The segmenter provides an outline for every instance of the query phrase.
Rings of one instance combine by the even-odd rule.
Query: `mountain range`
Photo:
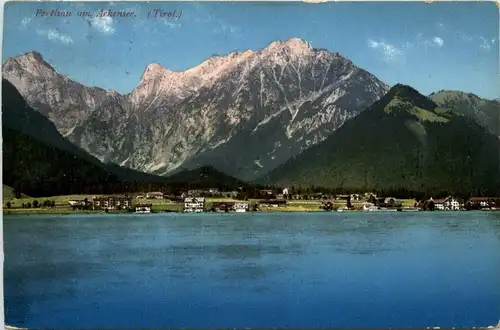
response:
[[[338,53],[312,48],[310,44],[296,37],[285,41],[277,41],[258,51],[233,52],[226,56],[212,57],[195,67],[183,72],[170,71],[159,64],[148,65],[135,89],[126,95],[80,84],[59,73],[35,51],[7,59],[2,68],[3,76],[17,88],[29,105],[51,120],[62,135],[103,162],[110,162],[141,171],[164,175],[180,168],[193,168],[209,164],[226,173],[248,180],[262,175],[308,147],[322,140],[348,120],[356,115],[386,93],[388,86]]]
[[[3,78],[2,85],[2,126],[18,133],[29,136],[35,140],[49,146],[55,147],[59,150],[68,152],[94,165],[102,168],[123,180],[135,180],[147,182],[156,182],[160,179],[157,175],[148,174],[122,167],[112,163],[104,164],[99,160],[69,141],[60,134],[53,123],[40,113],[31,108],[12,84]]]
[[[411,87],[398,84],[392,88],[338,53],[314,48],[304,40],[292,38],[274,42],[261,50],[230,53],[226,56],[213,56],[197,66],[182,72],[171,71],[156,63],[147,66],[136,88],[127,94],[83,85],[58,72],[35,51],[7,59],[3,65],[3,126],[14,145],[16,139],[37,149],[54,148],[91,166],[121,183],[179,184],[200,177],[207,183],[224,182],[237,187],[249,180],[255,183],[339,186],[352,189],[398,189],[406,185],[408,189],[447,190],[462,184],[463,190],[479,187],[480,192],[496,189],[496,178],[485,183],[486,177],[494,178],[498,163],[484,160],[485,151],[469,148],[472,140],[493,156],[498,154],[500,101],[482,99],[475,95],[457,91],[440,91],[425,97]],[[16,169],[15,162],[26,164],[26,159],[13,156],[11,171]],[[470,168],[472,160],[483,167]],[[445,173],[449,168],[456,169],[453,175]]]
[[[433,101],[409,86],[397,84],[386,95],[356,117],[345,124],[325,140],[310,148],[272,171],[262,179],[262,182],[284,185],[311,186],[320,183],[325,187],[335,188],[340,187],[350,191],[397,191],[406,190],[416,192],[424,192],[428,195],[438,195],[450,193],[462,195],[494,195],[500,191],[500,139],[461,111],[440,107]]]
[[[30,107],[11,83],[4,79],[2,83],[2,141],[3,163],[3,183],[12,189],[35,197],[68,194],[93,193],[94,194],[143,190],[168,186],[172,188],[184,188],[188,185],[194,188],[199,187],[227,187],[246,186],[241,181],[226,175],[209,166],[205,166],[189,171],[183,171],[168,177],[162,177],[129,169],[110,163],[103,163],[66,139],[57,130],[54,124],[41,114]]]

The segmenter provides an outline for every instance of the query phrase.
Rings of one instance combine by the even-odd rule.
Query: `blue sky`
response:
[[[261,49],[273,41],[299,37],[308,41],[316,48],[325,48],[333,52],[339,52],[390,85],[397,83],[409,84],[425,94],[444,89],[461,90],[489,98],[500,98],[499,59],[499,10],[494,2],[443,2],[426,4],[422,2],[323,3],[319,4],[294,3],[208,2],[118,3],[8,2],[4,10],[4,24],[3,59],[33,50],[37,51],[60,72],[81,83],[128,93],[137,85],[146,66],[154,61],[172,70],[183,70],[197,65],[214,54],[225,55],[234,50]],[[77,17],[78,12],[88,11],[95,13],[101,9],[120,11],[129,10],[135,12],[136,17],[92,18]],[[71,11],[72,17],[35,17],[37,9]],[[148,18],[148,12],[154,9],[176,12],[177,18]]]

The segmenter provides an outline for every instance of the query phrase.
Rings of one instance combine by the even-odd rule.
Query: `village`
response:
[[[164,212],[184,212],[191,213],[214,212],[229,212],[304,211],[435,211],[497,210],[500,201],[499,197],[473,197],[465,199],[450,196],[442,198],[431,198],[423,200],[409,199],[398,199],[394,197],[382,197],[372,193],[356,194],[328,195],[321,193],[305,196],[297,194],[289,194],[288,189],[284,188],[277,194],[271,189],[257,190],[255,198],[249,198],[236,191],[222,191],[214,189],[194,190],[187,191],[177,195],[168,195],[158,191],[154,192],[114,196],[93,196],[92,198],[72,199],[67,202],[73,210],[88,210],[108,212],[130,212],[141,213]]]

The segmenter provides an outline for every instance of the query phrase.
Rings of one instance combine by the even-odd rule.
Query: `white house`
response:
[[[358,194],[351,194],[350,197],[351,201],[357,201],[361,200],[361,196]]]
[[[146,198],[151,199],[163,199],[164,195],[162,192],[150,192],[146,194]]]
[[[456,198],[449,197],[446,202],[445,205],[446,208],[450,210],[460,210],[462,205],[461,204]]]
[[[375,206],[375,204],[369,202],[365,202],[364,204],[363,202],[363,210],[366,211],[375,211],[379,209]]]
[[[135,213],[151,213],[151,209],[152,205],[148,204],[150,205],[137,205],[135,208]]]
[[[488,197],[473,197],[469,199],[469,202],[472,204],[477,204],[482,208],[486,208],[492,206],[489,204],[493,204],[492,201],[492,199]]]
[[[80,206],[85,204],[84,201],[85,200],[69,200],[68,202],[70,206]]]
[[[205,198],[203,197],[188,197],[184,199],[184,212],[204,212],[205,208]]]
[[[249,208],[249,204],[244,202],[239,202],[234,204],[234,208],[235,212],[247,212]]]
[[[384,199],[384,204],[387,206],[399,207],[402,206],[401,202],[396,199],[397,198],[392,197],[388,197]]]
[[[438,210],[444,210],[445,208],[444,204],[445,202],[445,198],[440,199],[436,199],[430,198],[429,201],[432,201],[434,204],[434,208]]]
[[[370,192],[366,192],[365,194],[364,192],[364,196],[363,194],[365,200],[369,200],[372,197],[376,199],[377,197],[378,196],[374,193]]]
[[[440,210],[460,210],[461,205],[459,201],[455,198],[451,197],[447,197],[445,198],[437,199],[433,200],[431,199],[434,203],[435,209]]]

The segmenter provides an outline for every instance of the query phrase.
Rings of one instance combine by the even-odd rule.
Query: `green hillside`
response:
[[[70,152],[58,149],[39,141],[32,137],[7,128],[3,128],[3,182],[17,190],[34,197],[43,196],[50,196],[66,194],[76,194],[84,192],[96,192],[100,191],[108,193],[115,189],[120,182],[116,176],[106,170],[83,159]]]
[[[261,182],[269,184],[307,186],[321,186],[356,191],[374,190],[379,191],[410,191],[433,195],[453,193],[465,195],[471,193],[477,195],[498,194],[500,189],[499,181],[500,165],[498,139],[472,120],[458,113],[439,107],[432,101],[409,86],[396,85],[380,100],[356,117],[348,122],[323,142],[307,150],[287,162],[267,175]]]
[[[9,201],[16,198],[16,194],[18,194],[19,197],[24,198],[29,197],[29,196],[19,193],[18,193],[11,187],[4,184],[3,183],[3,188],[2,199],[5,201]]]
[[[493,134],[500,136],[500,101],[483,99],[473,94],[456,91],[451,91],[441,91],[431,94],[430,97],[435,103],[442,107],[450,108],[471,118],[481,125],[485,127]]]
[[[3,189],[2,196],[3,200],[10,200],[14,198],[15,198],[14,193],[14,189],[6,185],[3,185]]]

